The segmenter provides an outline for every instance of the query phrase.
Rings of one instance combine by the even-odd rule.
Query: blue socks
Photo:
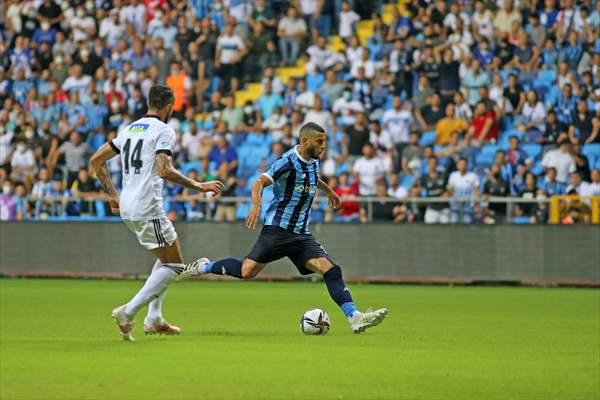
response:
[[[209,263],[204,266],[205,272],[220,275],[227,275],[242,279],[242,260],[235,258],[230,257],[212,262]]]
[[[343,280],[341,268],[336,265],[324,274],[324,279],[331,298],[337,303],[348,318],[352,317],[358,310],[354,303],[351,295]]]

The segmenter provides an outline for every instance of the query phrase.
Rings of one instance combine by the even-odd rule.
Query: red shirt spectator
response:
[[[353,184],[348,184],[348,174],[342,174],[340,177],[340,184],[335,187],[334,191],[340,198],[353,196],[359,197],[359,187],[357,182],[351,183]],[[342,201],[340,210],[338,215],[345,217],[350,217],[359,215],[360,209],[360,203],[357,201]]]
[[[477,104],[475,111],[475,115],[472,119],[470,133],[474,139],[481,142],[498,141],[499,125],[496,120],[495,114],[491,111],[486,111],[484,102],[481,102]]]

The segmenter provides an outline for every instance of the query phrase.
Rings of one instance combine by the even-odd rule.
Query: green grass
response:
[[[137,316],[136,343],[122,342],[109,315],[113,307],[126,301],[142,283],[133,281],[0,280],[0,399],[97,399],[252,398],[256,399],[297,398],[478,399],[599,399],[600,391],[600,290],[487,287],[451,287],[350,285],[359,306],[387,306],[391,311],[385,323],[360,336],[349,331],[345,318],[329,298],[323,283],[191,282],[173,285],[166,299],[165,316],[185,330],[180,337],[144,336],[141,328],[143,315]],[[303,337],[298,326],[301,313],[314,306],[326,309],[332,319],[332,329],[326,337]]]

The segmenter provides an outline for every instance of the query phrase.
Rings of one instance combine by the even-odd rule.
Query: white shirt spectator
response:
[[[77,15],[70,20],[70,26],[73,31],[73,39],[76,44],[79,41],[86,41],[90,39],[90,35],[88,32],[92,30],[96,27],[94,19],[90,16],[86,15],[82,16]]]
[[[409,194],[407,190],[404,186],[400,185],[396,188],[389,187],[388,191],[388,195],[397,199],[402,200],[408,197],[408,193]]]
[[[121,8],[119,17],[122,24],[129,23],[133,24],[134,29],[138,34],[142,34],[145,30],[146,16],[146,7],[140,3],[136,5],[131,4],[125,6]]]
[[[353,28],[355,23],[356,23],[360,20],[360,16],[354,11],[351,10],[346,12],[342,11],[339,15],[339,36],[346,39],[353,35],[354,30]]]
[[[192,135],[189,131],[184,133],[181,140],[181,147],[185,150],[188,155],[190,160],[198,160],[200,157],[200,146],[203,139],[207,137],[207,135],[205,132],[197,130],[196,134]]]
[[[9,156],[12,149],[11,143],[14,136],[14,132],[7,132],[0,136],[0,165],[3,165],[9,161]]]
[[[100,24],[99,32],[99,36],[105,39],[108,46],[112,47],[116,46],[118,42],[123,36],[125,32],[125,26],[122,24],[115,24],[110,17],[107,17],[102,20]]]
[[[563,152],[560,148],[549,151],[543,156],[542,163],[543,167],[546,168],[554,167],[557,172],[557,181],[564,183],[568,182],[569,173],[574,172],[576,168],[574,158],[567,152]]]
[[[364,105],[360,102],[356,100],[349,100],[343,97],[341,97],[335,101],[333,105],[332,110],[335,114],[341,114],[343,125],[352,125],[356,120],[356,114],[364,112]]]
[[[230,36],[222,35],[217,39],[217,47],[220,51],[220,62],[224,64],[229,64],[234,63],[240,61],[236,59],[245,48],[245,45],[243,41],[239,36],[235,35]]]
[[[557,16],[556,23],[559,27],[563,34],[566,34],[569,29],[573,30],[579,33],[584,31],[585,24],[578,10],[571,9],[567,9],[559,12]]]
[[[365,69],[365,77],[369,79],[373,79],[375,75],[377,68],[377,63],[372,60],[358,60],[352,63],[351,72],[352,77],[358,78],[358,71],[361,66]]]
[[[546,110],[542,102],[538,101],[534,106],[530,105],[529,102],[525,102],[522,112],[523,122],[527,123],[539,121],[535,126],[540,132],[545,132],[545,128]]]
[[[357,61],[362,59],[363,49],[363,47],[358,46],[360,47],[353,48],[349,46],[348,46],[346,50],[346,58],[348,62],[348,63],[352,64]]]
[[[85,91],[87,86],[91,81],[91,77],[87,75],[82,75],[81,77],[77,78],[73,76],[69,76],[63,83],[61,88],[65,91],[70,92],[68,91],[74,90],[79,91],[80,94]]]
[[[271,89],[273,93],[279,94],[281,95],[285,90],[285,86],[283,82],[279,77],[280,76],[276,76],[271,79],[267,78],[263,78],[262,83],[263,93],[264,91],[266,82],[269,81],[271,82]]]
[[[493,19],[492,14],[489,10],[485,10],[481,14],[477,12],[474,13],[472,19],[473,24],[476,30],[479,34],[488,38],[492,37],[494,33]]]
[[[374,196],[377,192],[377,181],[386,173],[384,163],[379,158],[375,157],[368,159],[364,157],[360,157],[355,163],[353,167],[353,172],[358,174],[360,183],[359,184],[359,194],[362,196]]]
[[[271,135],[274,141],[276,142],[284,138],[284,134],[283,129],[287,123],[287,118],[285,114],[273,112],[262,124],[263,129],[267,130]]]
[[[278,24],[278,29],[283,31],[286,35],[296,35],[307,31],[307,26],[305,22],[302,18],[297,18],[293,19],[288,17],[284,17]]]
[[[318,10],[319,0],[300,0],[300,6],[302,14],[307,16],[312,15]]]
[[[307,65],[307,69],[312,68],[312,71],[315,71],[315,68],[319,70],[324,70],[327,68],[328,60],[332,55],[332,52],[326,48],[323,49],[316,45],[311,45],[306,51],[310,58],[309,61],[309,65]]]
[[[412,113],[407,110],[400,110],[390,109],[385,112],[382,117],[382,125],[388,131],[392,138],[394,144],[404,143],[408,143],[412,125],[413,125],[414,121]]]
[[[448,183],[448,187],[452,189],[454,197],[470,197],[474,195],[476,190],[480,187],[480,182],[478,177],[475,173],[471,172],[466,172],[463,176],[459,171],[455,171],[450,174]]]
[[[297,105],[306,110],[312,108],[314,104],[315,95],[316,94],[308,90],[298,95],[296,99],[296,105]]]
[[[318,124],[325,129],[326,132],[330,132],[333,128],[334,120],[330,112],[323,110],[319,111],[313,110],[309,110],[305,116],[304,123],[310,122],[314,122]]]
[[[13,153],[11,160],[11,168],[30,168],[35,166],[35,159],[33,151],[28,148],[22,152],[18,150]]]

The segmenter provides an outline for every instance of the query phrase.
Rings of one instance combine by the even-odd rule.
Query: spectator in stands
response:
[[[287,12],[287,16],[280,20],[278,26],[279,45],[283,64],[290,66],[296,64],[299,54],[300,44],[307,34],[307,27],[305,21],[298,17],[297,9],[293,6],[290,6]]]
[[[370,131],[369,140],[376,149],[377,157],[383,160],[386,171],[390,172],[394,170],[394,144],[391,136],[387,130],[382,130],[381,125],[378,120],[372,120],[370,123]]]
[[[558,182],[556,178],[557,174],[555,167],[551,167],[546,170],[546,174],[544,180],[538,184],[538,188],[544,191],[546,195],[551,196],[557,195],[561,195],[566,193],[566,187],[565,183]]]
[[[467,69],[462,81],[462,91],[466,93],[466,97],[470,105],[475,106],[479,100],[479,89],[488,86],[491,82],[491,80],[488,72],[481,69],[481,63],[477,60],[472,60],[470,69]]]
[[[384,178],[385,171],[385,167],[382,161],[375,157],[375,149],[371,143],[367,143],[363,145],[362,152],[363,156],[356,160],[351,171],[357,175],[359,182],[359,192],[361,196],[374,196],[377,192],[377,182]]]
[[[229,144],[227,138],[223,135],[219,135],[214,142],[216,142],[209,154],[208,157],[209,162],[215,163],[217,171],[224,163],[227,167],[227,169],[231,174],[235,174],[238,166],[238,158],[237,153]]]
[[[543,136],[544,136],[546,115],[546,109],[538,97],[537,93],[533,90],[529,90],[527,93],[527,98],[522,110],[522,112],[519,121],[518,129],[523,132],[528,142],[538,143]]]
[[[359,15],[351,9],[350,2],[344,1],[341,5],[341,11],[338,16],[339,20],[339,29],[338,33],[341,38],[347,41],[354,33],[356,28],[356,24],[360,19]]]
[[[216,176],[224,185],[223,189],[217,199],[221,197],[235,197],[235,193],[238,182],[236,178],[228,168],[227,164],[223,163],[218,169]],[[217,200],[217,204],[214,219],[218,222],[231,222],[235,221],[235,216],[236,204],[231,202],[225,202]]]
[[[509,186],[509,182],[502,177],[501,165],[497,164],[493,164],[486,176],[483,191],[484,199],[487,200],[491,197],[507,197],[510,193]],[[484,210],[484,223],[489,224],[502,223],[506,216],[506,204],[494,202],[489,202]]]
[[[558,120],[557,116],[555,111],[551,109],[547,112],[544,134],[545,135],[539,138],[538,143],[544,145],[545,150],[555,147],[558,143],[568,139],[567,126]]]
[[[417,175],[420,168],[421,160],[423,153],[423,149],[419,145],[419,140],[420,136],[417,131],[413,131],[410,135],[410,141],[408,146],[404,147],[401,158],[402,167],[402,171],[404,175],[408,176],[409,175],[413,176]]]
[[[258,98],[257,105],[263,119],[266,120],[271,117],[272,113],[275,108],[279,108],[283,106],[283,100],[279,94],[273,93],[272,89],[272,85],[270,81],[266,81],[263,86],[263,91],[262,95]]]
[[[344,200],[348,197],[359,197],[359,185],[355,178],[354,182],[350,183],[350,175],[346,172],[339,175],[339,182],[334,186],[334,190],[341,200],[341,206],[335,219],[344,222],[357,222],[360,218],[360,204],[358,201]],[[332,218],[331,216],[327,218]]]
[[[234,91],[238,90],[242,73],[242,61],[247,51],[246,45],[239,35],[234,34],[234,24],[228,23],[225,27],[222,34],[218,39],[216,45],[215,62],[215,66],[217,74],[221,80],[225,91],[229,90]]]
[[[396,152],[399,157],[397,161],[399,166],[401,166],[401,157],[403,150],[409,143],[409,136],[414,124],[414,119],[410,109],[410,103],[406,102],[404,104],[399,96],[395,96],[393,99],[393,108],[383,113],[382,120],[383,128],[388,131],[392,138],[393,142],[396,147]]]
[[[310,122],[314,122],[318,124],[325,129],[326,132],[330,132],[333,128],[335,122],[330,112],[322,109],[322,101],[320,96],[316,95],[312,109],[307,112],[305,116],[304,123]]]
[[[370,134],[366,116],[364,113],[358,113],[355,122],[352,126],[348,127],[346,131],[348,139],[348,144],[347,146],[348,154],[351,158],[348,160],[352,163],[354,161],[364,153],[364,147],[370,140]]]
[[[576,167],[574,158],[571,153],[571,144],[566,140],[559,143],[559,148],[551,150],[544,154],[542,161],[542,165],[546,168],[554,167],[556,170],[556,178],[558,182],[565,183],[568,181],[568,175],[575,170]]]
[[[568,131],[569,138],[572,143],[600,143],[600,120],[591,113],[588,109],[588,105],[587,101],[581,100],[577,104],[577,109],[571,118],[571,124]]]
[[[34,153],[32,149],[28,147],[27,143],[23,140],[19,140],[16,145],[16,149],[12,154],[10,163],[11,169],[11,179],[15,182],[24,183],[29,190],[33,185],[33,178],[36,172],[36,166]]]
[[[457,136],[467,131],[469,126],[465,120],[456,116],[455,114],[456,107],[454,103],[450,103],[446,105],[445,112],[445,116],[438,121],[435,127],[436,135],[436,143],[441,146],[444,146],[449,144],[453,136]]]
[[[438,159],[434,156],[432,156],[427,159],[428,169],[427,174],[421,178],[420,186],[423,188],[424,193],[424,197],[430,198],[435,197],[448,197],[447,181],[446,176],[439,172]],[[428,203],[425,210],[424,221],[427,224],[448,223],[450,220],[450,212],[447,202],[440,202],[438,203]]]
[[[64,154],[65,166],[67,171],[66,182],[66,187],[70,188],[77,177],[81,169],[87,167],[88,159],[90,152],[89,147],[86,143],[82,141],[81,136],[78,132],[74,131],[69,134],[69,141],[64,142],[55,152],[52,158],[52,166],[56,165],[59,156]]]
[[[89,175],[87,168],[82,168],[78,173],[78,175],[71,189],[72,194],[80,199],[79,214],[82,215],[96,215],[96,209],[94,201],[98,199],[98,190],[94,182]]]
[[[579,173],[583,179],[583,180],[588,181],[590,180],[590,165],[587,156],[581,153],[581,146],[578,142],[570,146],[571,154],[573,158],[575,165],[575,171]]]
[[[478,102],[475,108],[474,116],[471,122],[471,126],[468,130],[465,138],[465,142],[477,147],[481,146],[484,142],[496,141],[498,138],[499,126],[496,120],[496,117],[492,111],[487,111],[484,102]]]
[[[478,176],[474,173],[468,171],[467,166],[468,161],[462,157],[457,164],[457,170],[451,173],[448,182],[448,189],[451,200],[451,217],[450,219],[452,223],[457,223],[461,222],[467,224],[472,223],[473,219],[474,202],[468,198],[478,197],[480,190],[479,188],[480,184]]]
[[[331,108],[337,99],[341,97],[345,87],[344,83],[340,82],[337,78],[337,76],[334,70],[329,69],[325,74],[325,82],[321,86],[317,94],[319,94],[325,100],[327,105]]]
[[[233,132],[237,132],[243,130],[244,115],[243,111],[241,107],[236,106],[235,102],[235,98],[233,94],[228,94],[225,98],[225,107],[221,113],[221,120],[226,123],[228,131]]]

